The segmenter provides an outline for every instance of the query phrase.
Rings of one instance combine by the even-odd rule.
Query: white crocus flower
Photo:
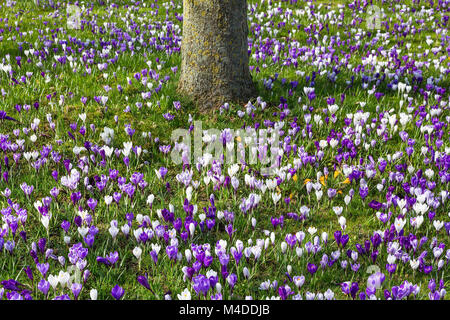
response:
[[[91,289],[90,292],[90,296],[91,300],[97,300],[98,293],[96,289]]]
[[[406,223],[406,221],[407,220],[403,219],[396,218],[394,224],[395,228],[398,234],[401,230],[402,230]]]
[[[281,198],[281,194],[276,193],[272,193],[272,198],[275,205],[277,204],[277,203]]]
[[[346,218],[342,216],[340,216],[339,219],[339,223],[343,231],[344,229],[345,231],[346,225]]]
[[[119,230],[115,225],[111,225],[109,229],[108,230],[113,239],[115,239],[115,238],[117,235],[119,231]]]
[[[107,195],[104,197],[105,203],[108,207],[112,202],[113,198],[113,197],[109,195]]]
[[[444,226],[444,222],[442,221],[436,220],[434,221],[433,222],[433,226],[435,227],[436,231],[438,231]]]
[[[419,267],[420,263],[418,260],[415,260],[413,259],[409,261],[410,263],[411,268],[414,270],[415,270]]]
[[[57,276],[55,276],[51,274],[48,277],[48,281],[54,290],[55,290],[59,282],[59,277]]]
[[[135,247],[133,250],[133,254],[136,258],[136,259],[140,260],[142,252],[142,249],[139,247]]]
[[[83,227],[78,227],[78,231],[80,235],[84,238],[88,232],[89,230],[89,228],[85,226]]]
[[[178,299],[181,300],[191,300],[191,295],[188,289],[186,287],[185,289],[182,293],[177,295]]]

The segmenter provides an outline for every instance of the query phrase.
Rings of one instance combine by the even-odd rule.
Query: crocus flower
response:
[[[312,263],[308,263],[307,267],[308,273],[309,271],[311,275],[315,275],[313,274],[317,271],[317,267],[316,265]]]
[[[116,285],[112,288],[111,292],[112,296],[117,300],[120,300],[123,296],[125,292],[123,288],[118,285]]]
[[[193,287],[197,295],[203,294],[205,297],[210,287],[210,283],[209,281],[204,275],[200,274],[199,275],[193,278]]]
[[[148,290],[152,292],[153,294],[153,292],[150,287],[148,280],[147,274],[144,275],[146,276],[139,276],[137,277],[137,281],[144,287]]]
[[[71,290],[74,296],[75,300],[77,300],[82,288],[82,285],[78,283],[73,282],[71,286]]]
[[[50,287],[50,283],[44,279],[42,279],[38,284],[38,289],[46,296],[48,292]]]
[[[233,273],[232,273],[228,275],[227,280],[227,281],[230,286],[230,287],[232,291],[237,281],[237,275]]]

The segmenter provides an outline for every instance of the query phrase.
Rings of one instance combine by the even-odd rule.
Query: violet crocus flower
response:
[[[180,110],[181,106],[181,102],[179,101],[173,101],[173,105],[174,107],[177,111]]]
[[[177,246],[170,246],[166,247],[166,252],[170,260],[176,260],[177,258],[178,250]]]
[[[140,284],[148,290],[152,292],[154,295],[154,293],[150,287],[148,280],[148,276],[147,273],[143,276],[139,276],[138,275],[137,280],[139,283]]]
[[[237,230],[233,229],[233,225],[231,223],[226,226],[226,231],[229,236],[231,242],[232,236],[232,234]]]
[[[317,271],[318,267],[315,264],[311,263],[308,263],[307,267],[308,273],[309,271],[311,275],[315,275],[313,274]]]
[[[90,198],[89,200],[88,198],[87,204],[92,211],[94,212],[95,209],[97,205],[98,201],[96,199]]]
[[[110,253],[106,258],[109,262],[111,265],[115,265],[115,264],[118,260],[119,259],[119,255],[117,251],[113,251],[115,252],[110,252]]]
[[[43,278],[45,278],[47,273],[49,269],[49,263],[45,263],[41,264],[39,262],[36,266],[40,273],[42,274]]]
[[[195,277],[194,276],[192,280],[193,282],[193,288],[197,294],[198,295],[203,294],[206,298],[206,295],[210,287],[210,283],[206,276],[199,274],[199,275]]]
[[[164,153],[162,154],[167,154],[169,153],[171,149],[171,145],[160,145],[159,148],[160,152]]]
[[[368,187],[362,187],[359,189],[359,193],[362,199],[364,200],[368,195],[369,190]]]
[[[158,253],[154,250],[153,249],[150,253],[150,255],[155,265],[157,264],[158,260]]]
[[[69,222],[65,220],[61,223],[61,228],[66,232],[64,233],[68,233],[70,226],[70,222]]]
[[[382,208],[382,203],[381,203],[377,201],[373,200],[367,205],[371,208],[375,210],[380,210],[381,206]]]
[[[339,229],[338,231],[334,232],[334,237],[338,246],[339,246],[341,242],[342,233]]]
[[[237,282],[237,275],[233,273],[232,273],[228,275],[227,280],[227,281],[230,286],[232,292],[234,288],[234,287]]]
[[[84,241],[89,248],[92,248],[93,245],[95,240],[95,236],[89,233],[89,234],[85,235],[87,236],[83,238]]]
[[[341,290],[345,295],[349,295],[350,293],[350,282],[343,282],[345,283],[341,283]]]
[[[74,296],[75,300],[77,300],[80,293],[82,289],[82,285],[78,283],[72,283],[71,288],[71,290]]]
[[[423,268],[423,272],[426,274],[430,274],[432,272],[433,268],[433,266],[431,265],[427,266],[424,266]]]
[[[34,186],[30,185],[28,185],[24,182],[25,183],[22,183],[20,187],[21,187],[22,190],[27,197],[30,196],[34,189]]]
[[[389,273],[392,277],[392,275],[395,271],[397,267],[397,264],[386,264],[386,269]]]
[[[428,284],[428,288],[432,293],[435,292],[436,288],[436,282],[434,278],[430,279],[430,280]]]
[[[344,235],[343,234],[340,240],[340,242],[342,246],[342,248],[346,248],[345,247],[349,240],[349,235],[347,234]]]
[[[331,188],[327,190],[327,194],[330,199],[334,198],[337,193],[337,190],[332,188]]]
[[[85,271],[84,269],[83,276],[83,282],[86,283],[86,282],[90,276],[91,274],[91,273],[87,268]]]
[[[377,100],[378,102],[383,95],[384,97],[384,93],[380,92],[375,92],[374,95]]]
[[[171,112],[166,112],[168,113],[163,114],[163,116],[166,120],[171,121],[173,120],[175,116],[171,114],[169,113]]]
[[[13,241],[8,240],[4,245],[5,249],[11,254],[12,254],[15,247],[15,242]]]
[[[160,178],[164,180],[164,178],[166,175],[168,171],[168,169],[164,167],[160,167],[158,173],[159,171],[159,175],[162,177]]]
[[[28,278],[32,281],[34,280],[33,272],[31,268],[29,267],[31,266],[27,266],[22,270],[24,270]]]
[[[122,194],[118,192],[114,192],[113,197],[114,201],[118,204],[119,204],[119,202],[122,196]]]
[[[44,279],[42,279],[38,284],[38,289],[46,296],[48,292],[50,287],[50,283]]]
[[[350,287],[350,294],[353,300],[354,298],[355,300],[356,295],[359,290],[359,286],[357,282],[353,282]]]
[[[111,293],[114,299],[119,300],[122,298],[125,292],[123,288],[118,285],[116,285],[112,288]]]

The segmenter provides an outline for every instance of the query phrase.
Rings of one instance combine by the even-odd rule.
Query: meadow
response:
[[[449,5],[448,0],[348,1],[248,1],[250,71],[259,95],[245,104],[230,103],[201,113],[190,98],[176,92],[180,70],[183,11],[181,0],[52,1],[0,0],[0,276],[0,300],[79,299],[252,299],[355,300],[448,299],[450,246],[450,208],[449,204],[450,162],[449,110],[450,62]],[[232,164],[205,151],[198,159],[186,152],[187,145],[170,138],[175,129],[185,129],[193,135],[199,122],[204,150],[211,141],[219,141],[225,149],[242,147],[246,153]],[[230,135],[231,130],[279,130],[279,139],[238,138]],[[248,160],[262,154],[273,154],[277,165],[272,175],[262,174],[263,163]],[[171,155],[176,151],[182,155],[182,164],[173,163]]]

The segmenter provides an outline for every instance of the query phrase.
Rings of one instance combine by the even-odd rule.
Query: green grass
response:
[[[80,181],[82,197],[78,205],[87,208],[86,201],[91,197],[100,201],[95,211],[94,224],[99,229],[93,248],[89,248],[87,268],[91,274],[80,295],[80,299],[88,299],[90,288],[98,289],[99,299],[111,299],[111,288],[118,283],[125,289],[125,299],[160,299],[170,290],[174,299],[187,287],[195,295],[191,285],[183,281],[182,267],[189,264],[184,260],[175,264],[165,254],[166,243],[160,238],[151,241],[162,245],[158,263],[154,265],[149,254],[150,244],[141,245],[143,252],[140,267],[132,252],[137,243],[132,233],[139,225],[135,220],[128,239],[120,232],[114,242],[108,232],[111,219],[117,219],[120,228],[126,221],[125,213],[149,215],[152,221],[157,219],[157,210],[175,205],[175,217],[186,218],[182,206],[186,190],[174,177],[182,170],[160,152],[153,139],[159,137],[161,144],[170,144],[170,133],[177,128],[188,128],[189,114],[202,122],[203,128],[238,128],[268,119],[277,122],[281,97],[285,98],[291,112],[286,120],[290,122],[296,116],[301,129],[305,128],[303,105],[314,106],[311,123],[316,115],[322,115],[328,97],[334,97],[339,106],[336,123],[312,126],[312,137],[304,139],[300,133],[291,141],[312,155],[317,150],[313,142],[326,139],[332,130],[343,133],[345,115],[359,111],[370,112],[369,121],[381,112],[394,108],[394,113],[406,112],[407,100],[398,111],[402,96],[382,83],[375,91],[385,93],[379,101],[362,88],[362,75],[376,76],[369,65],[365,72],[358,73],[345,67],[346,63],[356,67],[362,64],[362,57],[377,49],[384,40],[372,43],[374,36],[362,37],[358,46],[350,29],[368,31],[364,19],[367,11],[358,12],[353,18],[349,1],[343,1],[345,16],[341,25],[329,25],[329,32],[324,28],[318,37],[319,42],[338,33],[345,43],[336,49],[338,76],[333,84],[327,79],[328,65],[319,71],[314,57],[299,56],[298,66],[274,63],[268,52],[265,62],[253,59],[256,44],[264,46],[272,53],[277,42],[285,46],[280,50],[280,62],[290,56],[289,50],[297,41],[298,49],[315,47],[305,29],[315,23],[306,16],[296,16],[295,11],[307,7],[305,3],[249,1],[249,5],[256,7],[255,13],[249,12],[250,37],[254,44],[249,64],[260,69],[251,71],[261,99],[267,103],[267,109],[257,112],[253,120],[247,114],[241,120],[235,112],[246,108],[241,105],[232,105],[229,111],[212,110],[205,114],[199,113],[190,98],[179,95],[176,91],[182,57],[177,52],[170,54],[151,46],[120,52],[120,46],[113,47],[107,58],[100,58],[101,47],[89,45],[88,50],[98,50],[90,66],[92,73],[72,72],[69,62],[63,65],[53,58],[63,55],[62,43],[53,43],[41,68],[35,64],[40,60],[34,56],[28,64],[24,51],[32,45],[36,49],[43,50],[42,39],[52,39],[52,33],[61,41],[74,37],[82,41],[93,40],[113,43],[121,40],[117,35],[92,30],[90,23],[115,22],[117,30],[128,33],[132,38],[138,35],[126,25],[136,21],[142,33],[145,29],[141,24],[167,26],[164,1],[158,1],[159,10],[156,16],[149,7],[133,11],[134,19],[126,15],[133,1],[118,1],[119,7],[108,17],[108,9],[94,1],[93,10],[82,18],[87,21],[83,30],[71,30],[66,28],[66,17],[50,18],[51,8],[37,8],[32,1],[18,1],[14,8],[4,8],[6,1],[0,1],[2,7],[0,17],[9,19],[0,23],[3,39],[0,43],[0,62],[8,53],[17,81],[28,72],[34,72],[26,84],[11,86],[11,79],[0,69],[0,85],[7,93],[0,97],[1,108],[19,122],[0,121],[0,134],[7,134],[15,141],[11,130],[18,129],[26,151],[40,150],[48,143],[76,168],[79,160],[71,150],[87,141],[103,146],[100,134],[105,126],[115,129],[114,148],[123,148],[123,143],[130,140],[124,129],[127,123],[136,131],[131,140],[149,153],[142,153],[139,159],[131,152],[129,168],[113,154],[104,168],[90,163],[88,176],[92,185],[95,175],[108,175],[111,167],[128,179],[134,171],[142,172],[149,185],[144,192],[137,191],[133,200],[106,208],[103,197],[119,191],[116,184],[110,184],[101,192],[95,188],[89,192]],[[373,263],[365,256],[358,257],[359,271],[342,271],[339,265],[343,258],[350,260],[342,249],[340,260],[331,267],[310,276],[306,267],[309,262],[319,264],[323,253],[329,254],[338,249],[331,234],[340,228],[332,207],[343,206],[350,238],[347,249],[368,239],[376,229],[384,231],[396,218],[398,209],[385,227],[375,216],[375,212],[366,205],[372,200],[386,202],[386,188],[380,194],[375,187],[396,164],[405,163],[423,171],[434,166],[425,164],[419,150],[426,142],[413,120],[404,129],[416,142],[414,155],[388,165],[384,174],[378,172],[369,182],[369,194],[363,202],[358,195],[359,184],[341,184],[346,179],[341,176],[332,177],[335,170],[342,170],[327,146],[323,159],[314,166],[303,166],[295,179],[280,185],[281,199],[277,206],[273,204],[269,190],[262,194],[261,205],[250,214],[257,219],[257,228],[252,230],[249,223],[250,216],[243,215],[239,208],[242,198],[254,192],[245,187],[244,174],[239,173],[240,185],[236,195],[231,189],[213,191],[211,184],[205,187],[202,176],[193,168],[195,180],[201,181],[200,187],[194,191],[191,203],[198,204],[198,214],[209,205],[209,195],[214,192],[217,210],[229,210],[235,213],[233,242],[239,238],[248,246],[247,240],[266,239],[265,230],[273,231],[270,218],[297,211],[305,204],[311,209],[311,218],[302,222],[286,219],[282,230],[277,228],[275,246],[270,245],[259,261],[246,263],[245,256],[237,268],[231,257],[229,267],[239,278],[232,297],[225,281],[220,277],[220,264],[214,252],[216,241],[228,238],[223,221],[216,224],[212,231],[203,233],[198,228],[193,239],[179,245],[182,252],[192,244],[210,243],[214,261],[210,268],[218,272],[224,298],[244,298],[249,295],[259,299],[278,294],[274,291],[262,292],[258,286],[267,279],[283,284],[287,266],[292,265],[292,275],[305,275],[307,279],[300,292],[325,292],[329,287],[337,298],[345,298],[340,289],[340,282],[356,280],[364,291],[367,278],[366,268]],[[10,198],[29,212],[25,227],[20,226],[15,238],[16,248],[11,256],[5,249],[0,254],[0,280],[13,278],[27,285],[36,299],[45,298],[37,289],[36,281],[42,278],[29,254],[32,241],[49,236],[48,248],[53,248],[55,256],[66,256],[64,268],[50,258],[50,274],[56,275],[70,264],[67,255],[72,244],[82,241],[73,223],[77,208],[70,202],[70,192],[51,177],[52,170],[58,170],[60,178],[67,173],[62,163],[56,164],[50,159],[38,172],[22,157],[17,166],[12,159],[12,152],[3,152],[10,160],[9,181],[0,180],[0,191],[9,188],[12,192]],[[383,46],[387,52],[394,46],[402,51],[399,57],[408,54],[417,61],[432,61],[448,54],[431,21],[414,24],[421,33],[404,37],[397,30]],[[286,234],[303,230],[307,235],[304,243],[313,239],[306,231],[312,226],[317,227],[317,235],[328,231],[329,243],[317,256],[304,254],[300,259],[290,249],[284,256],[279,249]],[[420,285],[419,299],[428,298],[427,284],[430,278],[443,279],[448,287],[447,265],[438,271],[429,251],[426,261],[435,268],[430,275],[412,271],[408,264],[401,263],[391,279],[387,277],[383,289],[389,289],[405,280]],[[367,136],[367,141],[377,140],[376,146],[364,151],[363,143],[356,147],[359,156],[344,163],[358,166],[361,157],[366,164],[371,156],[376,160],[408,147],[395,132],[386,143],[377,136],[375,127]],[[150,91],[132,77],[148,66],[147,61],[152,61],[151,70],[160,64],[159,79],[170,76],[159,92],[144,102],[140,93]],[[50,205],[52,217],[48,236],[32,203],[48,195],[55,185],[61,188],[59,198]],[[275,36],[266,30],[255,36],[256,29],[273,20],[275,26],[285,18],[280,15],[258,21],[255,15],[277,8],[291,9],[294,13]],[[304,179],[316,180],[316,173],[325,167],[330,171],[322,199],[318,202],[313,192],[308,196]],[[302,88],[310,85],[305,77],[325,70],[325,75],[317,75],[315,82],[316,99],[310,104]],[[87,113],[85,137],[75,132],[75,142],[66,135],[71,123],[78,122],[78,131],[82,123],[78,116]],[[114,268],[98,264],[95,258],[117,250],[120,258]],[[338,12],[338,2],[315,1],[307,5],[324,15],[330,8]],[[21,131],[36,118],[41,120],[35,144]],[[392,11],[395,5],[373,2],[386,10],[391,33],[395,23],[402,23]],[[431,49],[425,41],[427,35],[443,48],[438,55],[421,56],[425,49]],[[136,276],[146,273],[157,297],[137,283]],[[62,220],[71,221],[70,246],[63,244]],[[436,232],[428,220],[415,235],[432,238]],[[386,247],[383,243],[376,263],[386,275]],[[448,221],[448,201],[436,210],[436,219]],[[81,45],[68,43],[80,71]],[[30,199],[25,198],[20,186],[24,181],[36,187]],[[423,73],[424,83],[430,75],[438,79],[440,72],[432,63]],[[182,23],[176,19],[174,13],[183,14],[181,9],[170,9],[168,19],[181,29]],[[13,41],[7,39],[18,34],[6,31],[17,26],[21,32],[35,31]],[[160,181],[153,170],[167,166],[169,171],[165,181]],[[114,57],[117,51],[118,61],[99,72],[97,65]],[[325,193],[330,186],[343,192],[330,202]],[[33,266],[35,283],[28,280],[22,268],[28,265]],[[414,108],[424,103],[418,92],[410,92]],[[347,208],[343,202],[351,187],[355,190],[355,197]],[[278,75],[272,90],[265,89],[263,82]],[[450,243],[444,229],[436,237],[448,247]],[[108,96],[107,111],[93,97]],[[145,203],[150,192],[156,196],[152,211]],[[447,90],[443,99],[448,98],[449,80],[444,76],[439,85]],[[18,113],[15,109],[16,104],[31,105],[30,110]],[[52,131],[45,118],[49,112],[57,126]],[[403,1],[406,6],[430,8],[430,3],[422,3],[418,6],[410,1]],[[242,271],[246,265],[251,272],[251,278],[245,281]],[[439,103],[432,93],[425,108]],[[28,241],[24,243],[17,234],[24,229],[27,233]],[[402,74],[400,81],[413,81],[409,71]],[[48,297],[70,292],[59,288],[56,293],[51,289]],[[167,111],[176,116],[173,121],[166,121],[163,116]],[[436,190],[448,190],[448,184],[437,182]],[[0,208],[8,207],[7,198],[0,196]],[[395,194],[405,196],[400,184],[396,185]],[[183,109],[175,111],[173,101],[180,101]],[[283,164],[293,164],[293,155],[283,159]],[[151,131],[152,139],[144,139],[140,133]],[[444,147],[448,147],[448,130],[444,130]],[[16,56],[22,56],[22,68],[15,64]],[[437,22],[444,16],[440,10],[433,17]],[[298,86],[289,93],[291,81],[298,81]],[[404,233],[415,232],[408,221]],[[291,205],[284,204],[283,199],[292,195]],[[355,84],[349,88],[347,83],[353,75]],[[66,98],[62,106],[58,102],[60,94]],[[41,72],[52,77],[47,84]],[[86,106],[80,101],[81,97],[89,97]],[[153,36],[147,33],[143,36],[148,43]],[[41,103],[37,111],[33,106],[35,100]],[[342,92],[346,95],[344,103],[339,103]],[[135,106],[139,101],[145,105],[140,110]],[[438,118],[443,122],[448,108]],[[409,181],[412,175],[406,171],[405,181]],[[49,102],[46,95],[57,93]],[[104,89],[105,84],[113,89],[107,93]],[[165,182],[170,182],[170,192],[166,190]],[[448,69],[448,58],[441,65]],[[395,59],[377,57],[393,63]],[[123,93],[118,92],[117,85],[123,86]],[[383,291],[377,291],[377,297],[383,297]],[[128,104],[131,108],[130,112],[123,111]],[[54,144],[57,139],[63,140],[61,145]],[[296,75],[297,70],[304,72],[304,76]],[[176,66],[179,70],[174,74],[171,68]],[[159,81],[150,80],[155,88]],[[363,19],[352,25],[354,18]],[[169,42],[156,40],[163,46]],[[95,124],[95,133],[88,127]],[[97,154],[96,163],[102,160]],[[367,102],[361,108],[359,102]],[[406,43],[412,44],[408,51]]]

